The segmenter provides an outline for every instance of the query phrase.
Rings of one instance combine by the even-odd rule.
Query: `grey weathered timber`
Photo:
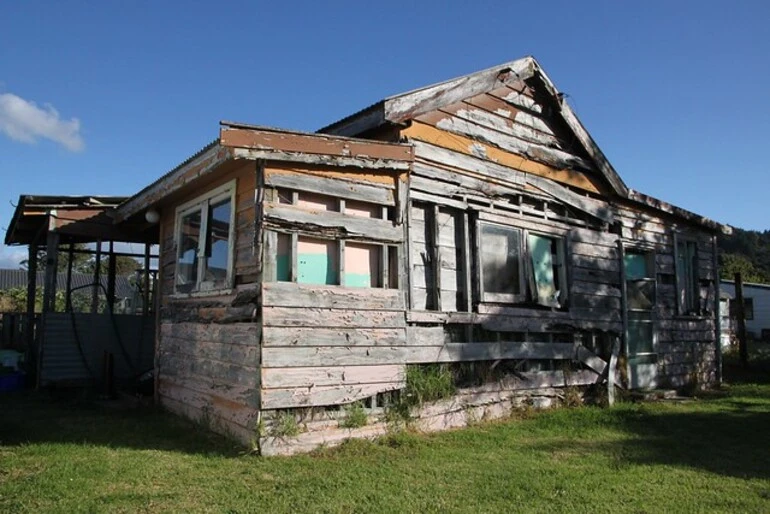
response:
[[[406,344],[404,328],[365,328],[355,327],[351,328],[293,327],[279,327],[265,326],[262,332],[262,347],[275,346],[311,346],[315,347],[330,346],[400,346]]]
[[[389,221],[355,216],[350,216],[339,213],[325,211],[322,216],[315,212],[295,207],[275,204],[265,204],[264,209],[265,224],[267,228],[286,229],[299,229],[312,234],[339,239],[351,239],[397,243],[402,241],[404,236],[403,230]]]
[[[323,308],[297,308],[264,306],[263,311],[263,322],[264,326],[309,327],[325,327],[330,328],[335,327],[346,328],[350,327],[371,328],[401,328],[405,326],[405,317],[403,311],[368,311],[346,310]]]
[[[440,346],[361,347],[301,347],[283,348],[265,347],[262,353],[262,367],[342,366],[446,362],[512,359],[573,359],[575,355],[575,346],[570,343],[540,343],[513,341],[491,342],[448,343]]]
[[[535,175],[528,174],[526,178],[527,183],[532,185],[548,193],[560,201],[602,220],[608,223],[612,223],[614,218],[612,211],[607,203],[595,200],[579,195],[564,187],[554,182]]]
[[[297,173],[271,173],[265,177],[265,185],[314,192],[319,191],[326,195],[360,201],[393,206],[395,202],[393,188],[383,184],[364,184],[359,181],[313,175],[305,175]]]
[[[434,162],[438,164],[475,171],[481,175],[486,175],[497,180],[514,185],[524,185],[526,182],[524,172],[495,163],[492,161],[463,154],[446,149],[427,143],[419,141],[414,141],[415,153],[417,158]]]
[[[336,405],[347,404],[370,397],[378,393],[401,389],[406,386],[406,381],[402,381],[367,384],[322,386],[276,389],[263,389],[261,396],[261,409],[269,409],[303,407]]]
[[[335,286],[323,286],[300,284],[289,282],[264,282],[263,287],[263,305],[274,307],[299,307],[341,309],[364,310],[394,310],[403,311],[405,307],[403,297],[400,290],[394,289],[372,288],[354,288]]]
[[[322,386],[370,384],[402,382],[406,381],[406,369],[404,365],[392,364],[385,365],[361,366],[311,367],[267,368],[262,369],[262,389],[303,388],[310,388]]]
[[[478,125],[472,124],[457,118],[449,117],[437,122],[436,127],[447,132],[467,137],[474,140],[487,143],[499,148],[560,169],[579,169],[588,170],[592,169],[591,164],[576,155],[553,148],[520,139],[511,134],[507,134]]]
[[[309,154],[298,152],[289,152],[278,150],[265,150],[245,148],[234,148],[230,150],[234,157],[241,159],[277,161],[329,166],[379,170],[400,170],[405,171],[409,169],[409,163],[401,160],[385,159],[371,159],[360,157],[346,157],[316,154]]]

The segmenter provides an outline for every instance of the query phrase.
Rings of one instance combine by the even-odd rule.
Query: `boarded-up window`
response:
[[[339,284],[339,245],[337,241],[299,237],[297,245],[297,283],[334,285]]]
[[[176,292],[183,293],[198,291],[220,289],[229,286],[232,264],[232,245],[234,237],[233,222],[234,217],[232,196],[235,190],[235,183],[231,182],[179,207],[177,211],[177,228],[176,232],[177,254],[176,277]]]
[[[381,287],[380,276],[381,278],[381,262],[382,246],[368,244],[352,243],[348,242],[345,246],[344,273],[344,285],[350,287]]]
[[[521,256],[522,250],[521,239],[522,235],[520,229],[484,223],[481,227],[480,242],[479,249],[484,301],[494,301],[509,302],[523,300]]]

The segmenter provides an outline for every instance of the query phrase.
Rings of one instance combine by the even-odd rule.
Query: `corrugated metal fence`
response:
[[[95,314],[85,313],[46,313],[45,317],[40,375],[40,384],[44,385],[56,382],[78,383],[103,380],[104,352],[113,354],[115,382],[129,383],[141,373],[153,368],[155,324],[153,316]]]

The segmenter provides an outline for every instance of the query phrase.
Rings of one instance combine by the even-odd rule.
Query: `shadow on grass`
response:
[[[81,393],[26,392],[0,394],[0,446],[6,446],[43,443],[54,443],[182,452],[180,453],[228,456],[236,456],[243,453],[243,448],[203,427],[174,416],[150,405],[129,405],[117,401],[97,402]]]
[[[697,469],[724,476],[748,479],[770,479],[770,445],[768,438],[770,423],[770,404],[766,387],[757,391],[749,387],[741,389],[740,396],[708,400],[693,400],[695,407],[682,413],[676,406],[666,407],[644,406],[639,409],[620,407],[612,416],[613,428],[629,436],[615,441],[587,441],[585,452],[599,451],[614,460],[613,465],[617,470],[632,465],[661,465]],[[535,449],[548,453],[575,450],[575,442],[555,441],[551,443],[535,444]]]

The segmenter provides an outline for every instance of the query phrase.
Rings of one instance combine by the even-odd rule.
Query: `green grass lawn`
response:
[[[620,405],[612,409],[589,407],[549,411],[474,428],[433,435],[398,434],[373,443],[358,441],[312,455],[287,458],[263,458],[250,455],[195,426],[153,409],[114,410],[83,401],[30,393],[0,395],[0,512],[183,512],[459,512],[770,512],[770,383],[757,383],[735,384],[705,398],[681,402]]]

